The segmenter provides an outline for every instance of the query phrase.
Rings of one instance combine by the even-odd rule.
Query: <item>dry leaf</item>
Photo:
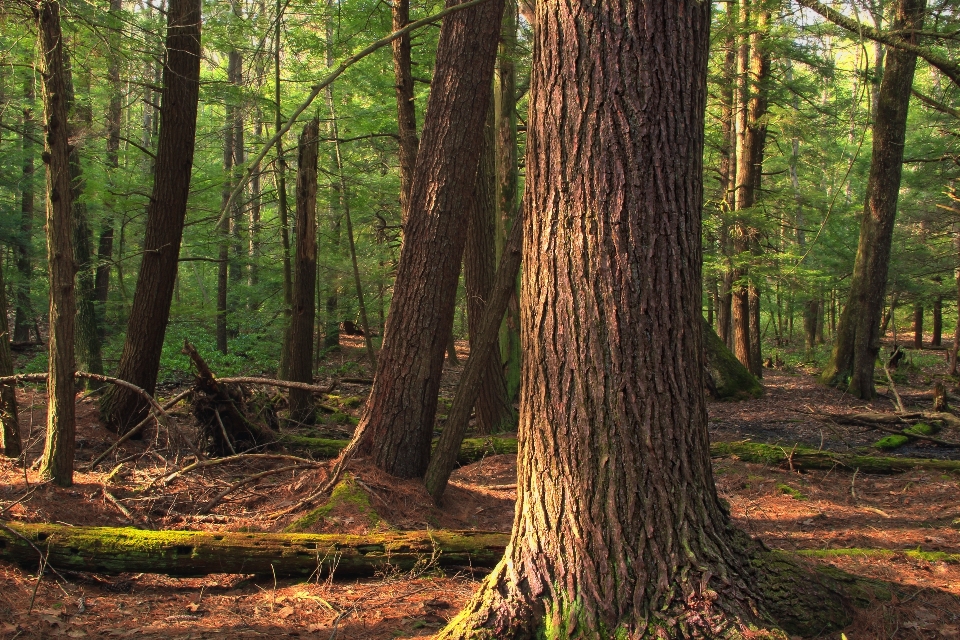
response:
[[[292,615],[295,611],[294,607],[290,606],[286,606],[281,609],[277,614],[280,619],[285,619]]]

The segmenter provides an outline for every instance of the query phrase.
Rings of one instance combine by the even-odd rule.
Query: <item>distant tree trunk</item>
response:
[[[32,74],[24,81],[24,97],[22,146],[23,160],[23,174],[21,180],[21,206],[20,237],[15,247],[16,265],[18,276],[15,299],[15,319],[13,340],[24,342],[29,341],[30,330],[34,322],[34,317],[30,290],[33,274],[32,247],[35,200],[34,182],[35,178],[34,163],[34,136],[38,137],[35,126],[32,106],[35,98]]]
[[[230,82],[238,100],[233,106],[232,113],[233,143],[234,158],[232,165],[234,175],[233,182],[237,185],[242,178],[245,159],[244,124],[245,110],[240,96],[243,89],[242,54],[238,51],[234,50],[229,53],[229,64]],[[229,265],[229,280],[233,288],[233,298],[236,299],[239,293],[237,285],[242,281],[245,270],[244,260],[245,250],[242,236],[244,211],[244,198],[238,196],[234,200],[230,217],[230,230],[232,253]],[[229,309],[228,313],[232,314],[240,306],[234,302],[228,305]],[[243,19],[236,1],[233,5],[238,19]],[[238,325],[234,319],[233,324]]]
[[[517,74],[516,70],[517,50],[518,0],[506,0],[503,16],[494,88],[496,139],[497,202],[498,219],[496,240],[498,261],[502,255],[505,244],[518,214],[519,194],[517,111],[516,99],[517,91]],[[511,403],[517,398],[520,386],[521,357],[519,305],[519,278],[512,295],[501,327],[500,338],[500,355],[508,398]]]
[[[458,366],[460,364],[456,348],[456,336],[454,332],[452,324],[449,331],[446,352],[447,363],[454,366]]]
[[[891,298],[890,304],[884,313],[881,321],[880,334],[881,339],[886,333],[889,327],[902,292],[898,291],[895,291]],[[896,329],[894,326],[894,333],[896,333]]]
[[[284,380],[289,374],[289,364],[287,357],[290,351],[290,319],[292,314],[293,296],[292,272],[290,256],[289,220],[286,187],[286,165],[281,135],[277,140],[277,164],[275,177],[278,196],[278,214],[280,226],[282,260],[284,313],[285,318],[283,340],[279,365],[278,376]],[[274,28],[274,99],[275,133],[279,133],[283,125],[281,94],[281,62],[282,20],[277,19]],[[283,11],[282,0],[276,0],[276,13],[279,17]]]
[[[914,349],[921,350],[923,347],[923,317],[924,311],[922,302],[916,302],[914,308],[913,320],[914,340]]]
[[[958,374],[958,357],[960,357],[960,223],[953,224],[953,241],[955,257],[958,261],[958,265],[955,269],[955,279],[957,291],[957,318],[951,351],[950,365],[948,375],[955,376]]]
[[[411,67],[411,36],[407,34],[394,40],[392,44],[396,95],[398,114],[400,175],[401,186],[400,199],[403,225],[405,225],[409,214],[409,198],[416,162],[419,144],[416,127],[416,108],[414,96],[414,83]],[[395,0],[392,6],[392,25],[394,32],[409,24],[409,0]]]
[[[75,343],[77,364],[80,368],[90,373],[103,374],[101,346],[101,332],[98,321],[95,279],[96,274],[93,262],[93,238],[89,223],[87,203],[83,200],[84,181],[80,155],[80,145],[76,144],[70,152],[69,157],[73,222],[73,240],[74,256],[77,269],[76,280],[76,298],[77,310]],[[68,53],[64,53],[66,98],[69,112],[72,108],[77,123],[84,132],[89,132],[92,127],[92,112],[89,102],[82,104],[77,101]],[[84,94],[89,101],[90,95],[89,73],[84,73]],[[76,135],[76,126],[72,125],[67,127],[71,139],[84,139],[84,135]]]
[[[44,123],[45,132],[44,159],[47,179],[46,218],[47,254],[50,289],[48,406],[46,443],[40,468],[41,476],[61,486],[72,486],[75,443],[75,385],[74,332],[76,308],[74,279],[76,268],[72,243],[73,228],[71,187],[69,159],[68,100],[59,3],[45,0],[38,3],[35,10],[38,23],[41,73],[43,80]]]
[[[808,354],[812,354],[815,348],[816,342],[816,329],[818,318],[818,304],[816,300],[811,299],[804,302],[803,307],[803,320],[805,343],[805,348]]]
[[[463,610],[438,636],[437,640],[485,638],[731,638],[773,609],[764,586],[771,583],[804,600],[803,609],[828,601],[828,593],[811,585],[806,597],[778,581],[771,566],[750,560],[760,547],[734,528],[716,492],[709,457],[701,333],[701,233],[703,125],[711,5],[698,1],[643,0],[627,4],[600,2],[537,2],[526,174],[527,184],[522,298],[524,355],[517,485],[518,500],[511,541],[504,557]],[[635,86],[643,101],[623,88]]]
[[[19,426],[15,384],[0,384],[0,442],[0,446],[3,450],[3,455],[9,458],[18,458],[22,452],[21,436]],[[0,260],[0,377],[13,375],[14,371],[10,348],[10,333],[7,320],[8,316],[8,310],[2,260]]]
[[[248,239],[247,253],[248,265],[247,272],[248,276],[247,283],[250,288],[259,285],[259,260],[261,251],[260,244],[261,210],[261,168],[258,162],[253,168],[250,183],[251,198],[247,231]],[[258,146],[262,145],[261,137],[263,129],[262,116],[258,109],[254,125],[254,144]],[[252,298],[248,307],[249,309],[256,311]]]
[[[916,55],[892,48],[888,53],[879,94],[873,137],[873,151],[858,246],[848,299],[841,315],[832,356],[822,375],[823,381],[834,384],[849,383],[848,392],[863,399],[871,399],[876,394],[873,379],[875,361],[880,351],[879,327],[886,286],[893,231],[900,185],[907,116],[916,62]],[[926,0],[898,0],[891,29],[904,32],[904,39],[916,44],[923,24]]]
[[[822,294],[818,301],[818,311],[815,342],[819,345],[823,345],[825,342],[824,336],[825,316],[825,301]]]
[[[163,72],[163,90],[155,179],[148,205],[143,255],[117,376],[153,393],[155,389],[163,343],[177,271],[178,258],[184,223],[194,154],[199,86],[201,5],[200,0],[169,0],[167,12],[166,62]],[[124,432],[144,418],[147,408],[141,396],[114,385],[104,395],[100,404],[101,419],[114,430]]]
[[[241,198],[235,198],[230,211],[223,213],[218,229],[219,241],[217,284],[216,341],[217,350],[224,354],[228,353],[228,294],[230,282],[239,280],[240,274],[237,252],[237,244],[239,240],[239,218],[242,208],[239,202]],[[222,190],[221,209],[230,203],[236,166],[242,163],[243,152],[242,147],[242,115],[237,116],[240,110],[231,98],[227,99],[224,132],[223,161],[225,180]],[[227,80],[237,91],[242,80],[241,69],[241,58],[238,52],[231,50],[228,54]],[[235,246],[231,256],[231,244]],[[240,128],[236,125],[239,116]],[[238,132],[241,136],[238,140]]]
[[[342,203],[347,202],[348,194],[342,192],[342,183],[339,177],[330,181],[328,192],[328,202],[330,237],[328,252],[332,261],[336,266],[328,271],[326,279],[327,294],[325,304],[325,325],[323,346],[324,350],[340,350],[340,325],[341,319],[339,307],[341,286],[339,263],[341,252],[342,221],[343,217]],[[327,50],[326,62],[329,69],[334,65],[333,54],[334,35],[333,28],[333,20],[329,19],[326,26]],[[410,105],[400,104],[398,95],[398,111],[408,108],[413,108],[412,79],[410,85]],[[405,202],[402,190],[404,185],[403,166],[401,161],[401,205]],[[326,90],[329,107],[333,102],[332,85]],[[393,3],[394,21],[398,11],[403,11],[403,7],[398,7],[398,2]],[[337,150],[335,147],[330,159],[331,164],[337,164]],[[394,41],[394,65],[397,70],[397,41]],[[332,0],[328,0],[328,7],[333,7]],[[415,137],[415,117],[413,133]],[[406,215],[401,211],[401,218]],[[406,61],[409,63],[409,54]]]
[[[464,208],[472,197],[493,70],[504,0],[492,0],[444,19],[442,24],[425,125],[411,192],[410,211],[376,376],[365,412],[357,431],[361,450],[370,454],[377,467],[399,477],[422,477],[428,464],[444,352],[453,318],[458,276],[466,236]]]
[[[931,345],[933,347],[938,347],[942,346],[942,335],[943,327],[942,308],[943,300],[942,295],[938,295],[935,299],[933,305],[933,321]]]
[[[314,119],[304,127],[299,142],[296,196],[296,249],[294,263],[295,268],[293,306],[290,329],[289,380],[298,382],[313,383],[311,360],[313,341],[313,328],[315,316],[315,291],[317,275],[316,208],[319,139],[319,121]],[[313,395],[310,391],[291,389],[289,394],[290,416],[295,422],[312,425],[315,421]]]
[[[467,240],[464,255],[464,274],[470,347],[472,355],[478,342],[483,313],[492,290],[496,267],[497,194],[495,132],[494,128],[495,116],[492,104],[484,128],[484,136],[473,201],[468,206]],[[500,358],[487,358],[480,379],[480,388],[475,404],[477,432],[487,434],[513,430],[516,425],[516,416],[508,397],[506,383]]]

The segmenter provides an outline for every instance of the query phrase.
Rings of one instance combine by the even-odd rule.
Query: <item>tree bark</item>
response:
[[[228,353],[228,293],[230,281],[238,279],[238,268],[235,255],[231,256],[230,247],[236,233],[237,218],[240,207],[236,202],[231,208],[230,215],[223,215],[217,230],[219,236],[217,282],[216,339],[217,350],[224,354]],[[231,97],[227,99],[224,131],[223,158],[224,181],[221,194],[221,209],[230,203],[237,159],[242,157],[242,149],[238,150],[237,146],[243,142],[237,138],[238,129],[236,125],[238,108]],[[229,83],[238,90],[241,79],[241,59],[237,51],[229,51],[227,77]]]
[[[847,302],[841,315],[832,356],[822,375],[822,381],[832,384],[847,384],[850,393],[863,399],[875,397],[874,364],[880,350],[879,326],[886,286],[893,231],[900,185],[907,117],[917,55],[893,48],[888,53],[878,98],[877,113],[873,135],[873,149],[857,252]],[[915,31],[922,29],[926,0],[899,0],[894,9],[892,30],[904,30],[906,41],[915,42],[920,38]]]
[[[157,150],[156,173],[147,215],[143,255],[117,376],[153,393],[155,388],[166,325],[168,320],[186,211],[195,143],[200,64],[200,0],[170,0],[167,12],[166,64],[163,71],[163,95],[160,113],[160,134]],[[146,415],[147,407],[140,396],[115,385],[106,392],[100,403],[101,418],[107,426],[121,433],[140,422]]]
[[[0,442],[0,446],[3,450],[3,455],[9,458],[18,458],[22,452],[22,447],[18,416],[18,410],[15,383],[0,384]],[[0,377],[13,375],[13,363],[10,348],[10,333],[7,320],[8,316],[8,310],[2,260],[0,260]]]
[[[298,382],[309,383],[313,381],[311,360],[315,314],[315,292],[317,273],[316,209],[319,140],[319,121],[314,119],[304,127],[299,142],[298,166],[296,192],[296,241],[293,307],[290,328],[289,379]],[[290,417],[296,422],[311,425],[315,422],[315,409],[312,393],[292,388],[289,395]]]
[[[933,321],[931,345],[933,347],[942,347],[943,318],[942,315],[942,295],[938,295],[933,302]]]
[[[47,197],[46,210],[47,253],[50,295],[49,318],[49,374],[47,388],[48,398],[46,442],[40,469],[41,476],[61,486],[72,486],[75,443],[74,327],[76,310],[75,295],[75,279],[76,267],[72,242],[73,229],[71,180],[69,162],[68,99],[59,3],[42,0],[34,8],[40,38],[45,130],[43,159],[46,166]]]
[[[283,278],[284,314],[285,318],[283,340],[279,365],[278,376],[283,379],[289,375],[289,363],[287,359],[290,349],[290,320],[293,302],[293,282],[290,254],[289,222],[286,186],[286,167],[281,132],[283,125],[281,94],[281,63],[282,21],[279,17],[283,11],[282,0],[276,0],[276,19],[274,30],[274,107],[277,160],[275,179],[278,195],[278,214],[280,226]]]
[[[519,190],[517,113],[517,79],[516,62],[517,58],[518,0],[507,0],[504,8],[494,89],[496,121],[497,205],[498,216],[496,240],[497,244],[497,259],[501,256],[518,214]],[[520,385],[521,351],[519,327],[519,278],[513,292],[500,331],[500,358],[506,385],[508,402],[513,403],[518,396]]]
[[[493,288],[496,266],[497,195],[495,134],[494,127],[495,113],[492,104],[484,128],[484,138],[473,201],[468,206],[467,241],[464,254],[464,276],[471,357],[480,344],[482,318]],[[486,434],[515,430],[516,416],[509,398],[502,365],[499,358],[488,358],[479,379],[475,405],[477,433]],[[507,288],[507,298],[513,295],[514,287]],[[497,326],[501,324],[503,312],[497,317]],[[450,416],[444,429],[449,428]]]
[[[419,144],[416,126],[416,108],[414,96],[414,83],[411,67],[411,41],[409,33],[392,41],[393,59],[398,118],[400,175],[401,186],[400,199],[403,226],[405,226],[409,215],[410,192],[416,163]],[[392,6],[392,27],[394,31],[400,30],[409,23],[409,0],[395,0]]]
[[[444,353],[453,317],[459,269],[464,246],[465,208],[472,194],[479,158],[489,88],[492,78],[503,4],[502,0],[492,0],[446,18],[441,28],[437,60],[418,159],[411,191],[410,212],[377,372],[369,400],[357,433],[359,448],[372,456],[375,465],[389,474],[404,477],[422,477],[427,467]]]
[[[500,533],[443,530],[396,532],[368,535],[244,533],[187,531],[152,531],[129,528],[77,527],[63,525],[9,523],[0,527],[0,559],[35,569],[38,561],[37,547],[43,549],[49,565],[58,569],[113,575],[124,573],[154,573],[185,577],[222,573],[237,573],[284,577],[304,577],[334,573],[338,577],[371,576],[389,569],[408,571],[430,559],[440,568],[492,567],[502,558],[508,535]]]
[[[568,2],[537,3],[527,158],[527,178],[521,330],[524,347],[516,519],[506,555],[464,610],[437,638],[731,637],[748,624],[759,624],[771,606],[777,569],[759,559],[759,548],[733,526],[716,493],[709,458],[706,405],[703,392],[701,325],[701,231],[703,128],[710,18],[710,5],[696,1],[641,0],[631,4]],[[830,593],[795,580],[779,585],[791,597],[791,611],[825,610]]]
[[[16,265],[18,276],[15,299],[15,316],[13,341],[26,342],[30,340],[30,330],[34,323],[33,305],[31,299],[31,285],[33,273],[33,224],[35,201],[34,137],[36,133],[34,122],[33,105],[35,97],[32,75],[24,80],[24,106],[22,116],[23,135],[22,140],[23,166],[20,191],[21,203],[20,237],[15,247]]]
[[[922,350],[923,346],[923,319],[924,309],[921,302],[917,302],[914,307],[913,322],[914,338],[913,343],[914,349]]]
[[[811,355],[816,345],[816,330],[818,311],[818,305],[816,300],[811,299],[804,302],[803,307],[803,319],[805,346],[808,355]]]

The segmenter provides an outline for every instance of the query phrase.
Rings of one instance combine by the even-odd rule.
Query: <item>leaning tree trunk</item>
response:
[[[848,392],[863,399],[875,397],[874,364],[881,348],[879,326],[885,293],[895,218],[901,178],[907,117],[917,55],[893,48],[888,52],[878,97],[873,136],[873,149],[864,210],[862,215],[858,248],[847,302],[841,315],[832,356],[822,375],[822,381],[833,384],[848,383]],[[900,0],[895,7],[892,30],[903,31],[905,41],[916,44],[923,25],[926,0]]]
[[[0,439],[0,446],[3,450],[3,455],[10,458],[17,458],[22,452],[22,447],[19,426],[15,383],[0,384]],[[8,310],[2,263],[0,260],[0,377],[13,375],[13,363],[10,348],[10,332],[8,328],[7,316]]]
[[[469,206],[467,233],[467,242],[464,255],[464,273],[471,358],[480,337],[480,326],[493,285],[496,263],[496,180],[494,122],[494,114],[491,108],[484,130],[484,139],[473,201]],[[479,388],[475,404],[477,432],[485,434],[514,430],[516,423],[516,416],[508,397],[507,387],[501,362],[499,357],[486,359],[486,364],[480,377]],[[508,295],[514,290],[510,287]]]
[[[759,380],[744,367],[708,323],[704,322],[702,329],[704,350],[704,367],[706,379],[706,387],[712,396],[721,400],[740,400],[760,397],[764,390]]]
[[[305,126],[300,137],[298,150],[298,167],[296,187],[296,217],[293,306],[290,326],[289,381],[312,383],[312,351],[315,314],[315,294],[317,270],[316,212],[319,121],[315,118]],[[313,395],[308,391],[291,389],[289,395],[290,419],[299,423],[313,424],[315,419]]]
[[[774,567],[763,562],[758,545],[734,528],[716,492],[711,469],[701,366],[701,231],[703,124],[711,5],[697,0],[641,0],[629,4],[563,1],[537,4],[527,159],[526,220],[521,301],[523,361],[517,507],[511,542],[504,558],[461,613],[437,638],[728,638],[748,624],[763,624],[767,590],[789,594],[792,608],[829,622],[837,601],[810,581],[773,582]]]
[[[163,91],[154,185],[148,206],[143,256],[117,376],[153,394],[155,388],[163,343],[177,271],[177,266],[189,192],[195,142],[199,83],[201,4],[199,0],[170,0],[167,13],[166,63],[163,72]],[[115,385],[105,393],[100,403],[101,419],[113,430],[123,432],[140,422],[147,414],[147,405],[138,394]]]
[[[441,28],[437,61],[410,198],[410,211],[376,376],[368,403],[357,433],[359,448],[371,454],[375,464],[388,473],[403,477],[422,477],[428,463],[444,354],[453,318],[459,270],[465,239],[465,207],[472,195],[478,161],[499,32],[503,0],[492,0],[446,18]]]
[[[35,12],[40,41],[45,130],[44,158],[47,182],[46,216],[47,252],[50,296],[49,327],[49,359],[47,427],[46,442],[40,469],[40,475],[62,486],[72,486],[75,443],[75,382],[74,330],[76,309],[74,283],[76,270],[72,241],[73,230],[71,180],[69,162],[68,102],[59,3],[44,0],[36,6]]]

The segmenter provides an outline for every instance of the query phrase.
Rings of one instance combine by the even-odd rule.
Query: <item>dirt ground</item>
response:
[[[0,562],[0,638],[134,638],[295,637],[347,640],[431,637],[467,600],[483,578],[482,572],[445,574],[427,565],[412,573],[388,572],[370,579],[255,580],[250,576],[216,575],[186,580],[140,573],[106,577],[90,574],[53,575]],[[827,563],[848,572],[889,583],[892,597],[861,611],[845,633],[850,640],[960,638],[960,476],[917,471],[882,477],[837,470],[802,473],[727,458],[713,461],[720,495],[728,501],[736,524],[772,548],[800,552],[811,563]],[[162,478],[190,461],[172,453],[176,441],[163,431],[122,446],[109,463],[76,474],[76,484],[68,490],[39,482],[34,462],[43,450],[44,393],[28,386],[19,391],[22,424],[29,452],[21,465],[0,460],[0,518],[26,522],[212,530],[280,531],[310,510],[296,504],[326,477],[326,466],[308,464],[242,487],[203,516],[199,508],[235,481],[291,462],[265,459],[201,469],[163,485]],[[497,454],[455,471],[443,510],[434,506],[418,481],[398,482],[359,460],[349,470],[367,495],[373,512],[349,503],[339,504],[307,530],[319,532],[363,533],[385,529],[441,528],[510,531],[516,494],[516,456]],[[791,446],[796,443],[842,451],[862,451],[883,434],[861,428],[817,422],[811,413],[863,411],[865,404],[819,384],[805,371],[769,371],[765,378],[766,394],[759,400],[709,405],[712,440],[751,440]],[[78,467],[82,468],[116,438],[98,425],[95,402],[88,398],[78,404]],[[321,401],[342,411],[335,421],[316,427],[327,437],[350,432],[342,416],[357,417],[368,386],[343,385]],[[906,403],[930,403],[924,378],[897,385]],[[902,454],[957,458],[960,450],[915,443]],[[187,436],[193,427],[184,405],[172,411]],[[444,391],[450,396],[461,368],[447,367]],[[883,396],[869,405],[871,410],[892,412],[892,399]],[[960,440],[960,434],[944,431],[940,437]],[[356,345],[346,343],[347,358]]]

